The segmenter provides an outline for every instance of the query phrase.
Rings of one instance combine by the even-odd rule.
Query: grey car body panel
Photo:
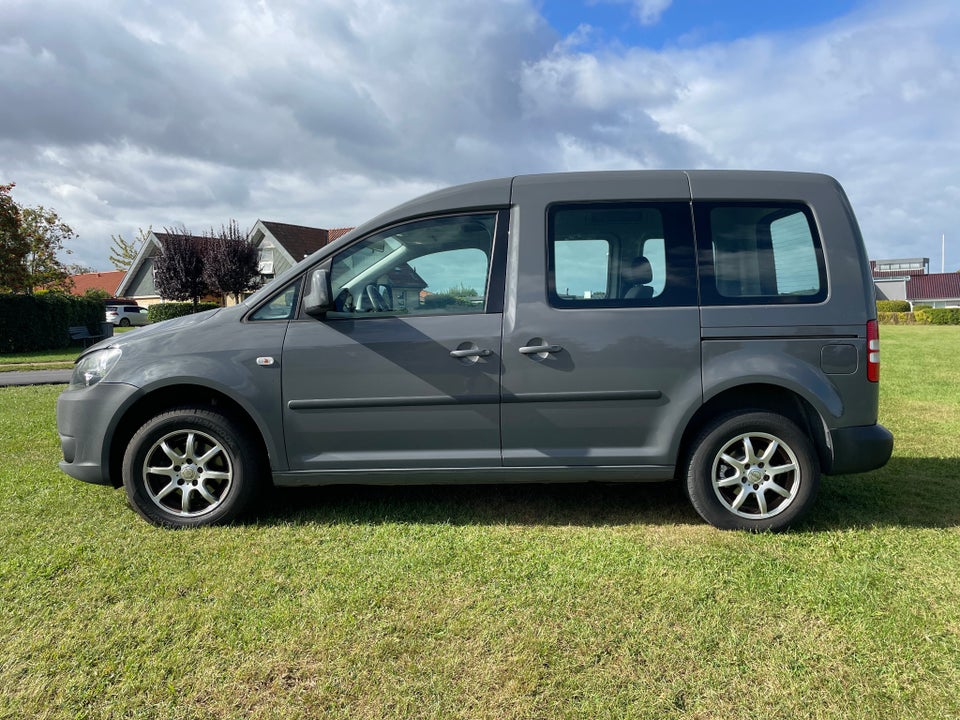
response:
[[[64,393],[58,402],[58,425],[65,453],[64,471],[82,480],[107,483],[113,437],[128,411],[144,398],[185,386],[207,387],[235,401],[263,436],[275,484],[531,481],[661,479],[675,474],[685,428],[703,407],[742,386],[782,388],[806,402],[822,423],[824,471],[853,472],[884,464],[893,442],[877,420],[878,389],[866,379],[866,322],[875,318],[874,294],[860,232],[846,196],[833,178],[815,174],[719,171],[626,171],[517,176],[440,190],[383,213],[320,250],[235,307],[153,325],[103,341],[86,352],[112,346],[122,348],[122,359],[99,386]],[[829,293],[823,302],[807,304],[559,309],[549,304],[545,284],[547,211],[554,203],[689,202],[777,200],[808,206],[823,246]],[[360,238],[406,220],[465,211],[510,208],[503,311],[471,315],[250,321],[251,314],[281,289]],[[449,355],[464,343],[473,343],[491,353],[470,363]],[[544,358],[518,352],[533,340],[561,347]]]
[[[211,389],[228,397],[241,406],[263,435],[272,468],[286,470],[286,457],[283,451],[282,416],[277,400],[280,392],[280,360],[286,323],[246,323],[241,330],[238,325],[245,312],[241,305],[154,324],[110,339],[89,348],[84,354],[103,347],[116,347],[122,350],[122,360],[111,372],[108,379],[88,390],[80,391],[86,393],[115,384],[136,388],[136,392],[116,411],[117,419],[112,430],[135,400],[154,393],[162,393],[173,387],[196,386]],[[113,432],[102,435],[103,453],[95,458],[84,455],[81,463],[100,463],[109,455]],[[257,365],[257,357],[274,357],[277,362],[271,366]],[[66,392],[57,403],[75,402],[78,393]],[[100,407],[101,402],[91,401],[90,407]],[[62,422],[58,404],[58,426]],[[103,479],[104,484],[116,479]]]
[[[343,319],[320,322],[311,319],[291,322],[284,345],[283,402],[287,453],[291,471],[388,467],[500,466],[499,382],[500,378],[500,314],[472,315]],[[470,360],[456,359],[449,354],[466,341],[492,352],[489,356]]]
[[[513,466],[550,465],[661,465],[664,477],[672,474],[680,434],[674,431],[701,402],[699,312],[698,307],[562,309],[550,307],[543,275],[546,267],[546,215],[551,204],[585,202],[683,200],[690,194],[687,179],[683,172],[664,171],[647,173],[614,172],[521,177],[514,180],[508,261],[507,306],[503,331],[503,405],[501,409],[504,465]],[[519,349],[536,339],[562,347],[562,351],[543,357],[520,354]]]
[[[824,175],[806,173],[689,171],[693,201],[756,201],[775,200],[800,203],[810,207],[823,248],[828,279],[828,296],[822,303],[789,305],[701,306],[704,389],[705,401],[733,385],[752,383],[769,384],[790,389],[815,407],[829,429],[877,423],[878,387],[866,379],[866,362],[858,361],[851,377],[828,374],[821,369],[822,347],[833,344],[853,345],[860,360],[866,357],[866,322],[876,318],[873,284],[867,271],[868,265],[858,227],[842,188],[834,179]]]

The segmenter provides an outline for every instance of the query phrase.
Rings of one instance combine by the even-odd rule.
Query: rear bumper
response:
[[[879,468],[886,464],[891,455],[893,447],[893,434],[879,423],[872,425],[840,428],[831,430],[830,436],[832,447],[832,462],[829,468],[824,468],[825,474],[849,474],[865,472]]]

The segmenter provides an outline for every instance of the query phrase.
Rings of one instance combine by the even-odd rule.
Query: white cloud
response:
[[[331,226],[359,223],[390,205],[441,185],[521,172],[632,167],[747,167],[818,170],[836,175],[849,190],[873,255],[931,255],[956,222],[956,206],[960,69],[954,40],[960,33],[952,0],[879,4],[822,27],[682,50],[611,47],[585,52],[588,26],[562,39],[544,22],[533,0],[390,2],[383,0],[166,2],[37,0],[6,0],[0,32],[0,182],[17,181],[16,200],[55,207],[82,235],[73,259],[103,268],[112,235],[182,222],[197,230],[235,218],[248,225],[258,218]],[[637,17],[655,23],[670,2],[636,2]]]
[[[635,15],[643,25],[651,25],[655,24],[659,21],[662,14],[671,4],[673,0],[634,0],[633,4]]]
[[[660,20],[664,11],[670,7],[672,0],[589,0],[595,4],[603,3],[606,4],[629,4],[631,7],[631,13],[640,24],[646,26],[656,25]]]
[[[929,255],[942,229],[956,224],[956,211],[940,204],[946,187],[959,178],[955,164],[944,160],[960,152],[960,134],[953,119],[960,113],[960,63],[952,40],[960,31],[960,20],[949,3],[929,2],[858,14],[811,34],[766,37],[667,55],[679,76],[688,80],[678,102],[664,104],[651,112],[664,131],[675,132],[702,149],[705,163],[719,166],[816,170],[834,174],[844,183],[856,209],[873,256]]]

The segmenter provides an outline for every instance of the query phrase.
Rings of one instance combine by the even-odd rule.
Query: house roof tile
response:
[[[179,237],[183,236],[179,233],[153,232],[153,235],[162,243],[166,239],[172,237]],[[203,241],[207,241],[209,239],[207,236],[189,235],[185,237],[189,237],[195,240]]]
[[[923,300],[960,300],[960,273],[933,273],[913,277],[906,282],[907,299],[912,301]]]
[[[348,232],[353,228],[341,228],[331,229],[317,228],[267,221],[262,221],[263,226],[267,228],[276,240],[280,243],[293,259],[298,261]]]
[[[124,278],[126,273],[123,271],[109,271],[105,272],[88,273],[70,276],[74,284],[71,290],[71,294],[76,295],[83,295],[86,291],[95,289],[102,290],[113,296],[118,287]]]

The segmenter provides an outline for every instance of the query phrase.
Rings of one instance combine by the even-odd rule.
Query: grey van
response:
[[[439,190],[386,212],[313,254],[239,305],[164,322],[93,345],[78,358],[71,383],[58,399],[57,419],[66,473],[83,481],[124,487],[132,505],[148,521],[172,527],[228,522],[250,508],[265,485],[280,485],[681,480],[697,513],[720,529],[780,530],[799,520],[815,500],[821,474],[856,473],[881,467],[892,453],[892,435],[878,423],[879,342],[872,279],[856,218],[840,185],[828,176],[796,173],[725,171],[628,171],[517,176]]]

